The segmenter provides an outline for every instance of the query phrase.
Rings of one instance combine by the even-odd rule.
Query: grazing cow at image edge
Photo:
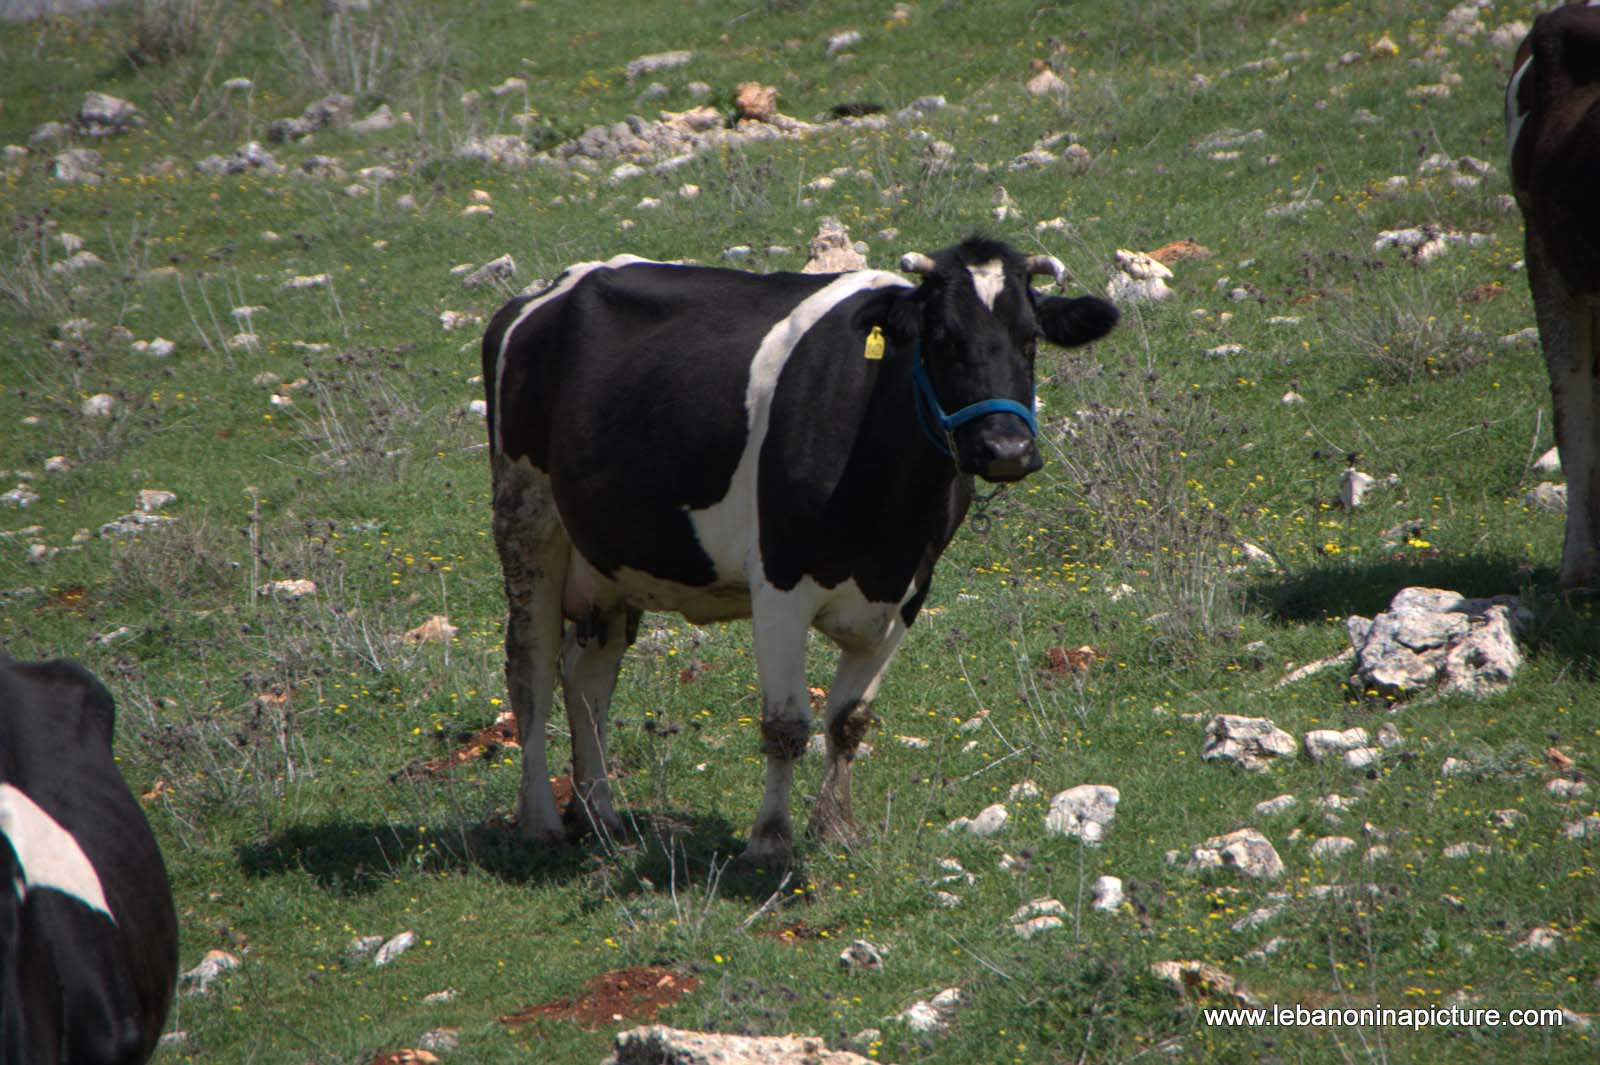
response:
[[[1551,386],[1557,442],[1568,488],[1567,518],[1559,581],[1566,587],[1595,587],[1600,541],[1600,339],[1595,315],[1600,308],[1600,8],[1573,5],[1539,15],[1518,50],[1505,97],[1511,182],[1526,228],[1525,261]]]
[[[115,710],[111,695],[90,672],[66,660],[22,664],[0,654],[0,941],[0,1064],[9,1065],[133,1065],[148,1060],[159,1039],[173,993],[177,966],[177,923],[165,866],[144,814],[125,784],[112,756]]]
[[[645,609],[677,612],[695,623],[751,617],[761,694],[766,789],[745,855],[747,864],[780,867],[793,858],[789,795],[794,764],[806,749],[811,717],[804,665],[807,629],[816,627],[842,652],[825,709],[826,766],[809,825],[813,837],[845,840],[851,835],[850,765],[872,716],[868,707],[884,671],[927,594],[933,566],[961,523],[972,499],[972,474],[993,482],[1016,481],[1043,465],[1034,442],[1034,357],[1037,336],[1070,347],[1108,333],[1118,312],[1102,299],[1041,296],[1029,286],[1030,274],[1065,272],[1050,256],[1025,257],[1001,242],[974,238],[934,256],[907,255],[901,265],[921,282],[871,270],[832,275],[762,274],[620,257],[573,266],[539,294],[512,299],[489,324],[482,346],[494,488],[494,529],[508,593],[507,684],[525,749],[518,813],[522,835],[551,842],[565,834],[548,776],[544,734],[559,670],[572,739],[575,793],[567,815],[577,829],[617,829],[605,766],[606,716],[621,661]]]

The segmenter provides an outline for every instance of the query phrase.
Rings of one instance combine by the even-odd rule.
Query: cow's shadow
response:
[[[1516,595],[1534,613],[1534,622],[1520,637],[1527,651],[1565,656],[1581,669],[1592,672],[1600,668],[1600,629],[1591,618],[1599,603],[1593,594],[1561,592],[1553,567],[1529,567],[1524,559],[1502,554],[1488,553],[1417,559],[1397,557],[1306,570],[1292,575],[1257,578],[1246,590],[1246,605],[1281,623],[1297,623],[1356,615],[1371,617],[1387,609],[1390,599],[1403,588],[1417,586],[1448,589],[1469,597]]]
[[[622,836],[603,840],[591,837],[547,847],[531,846],[501,821],[420,826],[385,822],[333,820],[296,825],[236,849],[238,864],[247,877],[262,879],[302,871],[331,894],[361,896],[409,871],[481,871],[512,883],[535,885],[590,880],[603,890],[593,893],[598,906],[604,895],[699,885],[726,897],[765,901],[783,880],[785,870],[750,869],[736,859],[746,842],[727,821],[717,815],[670,816],[634,811]],[[796,866],[790,879],[805,874]]]

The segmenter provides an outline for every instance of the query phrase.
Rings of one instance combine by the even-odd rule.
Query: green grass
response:
[[[157,1060],[367,1062],[442,1025],[460,1029],[459,1061],[599,1061],[611,1035],[551,1021],[510,1033],[495,1019],[625,964],[677,964],[705,983],[661,1018],[678,1026],[847,1038],[875,1026],[881,1061],[962,1062],[1593,1060],[1595,1035],[1574,1030],[1216,1029],[1148,971],[1158,959],[1208,959],[1282,1005],[1444,1004],[1463,991],[1485,1006],[1600,1010],[1595,854],[1560,833],[1593,799],[1562,810],[1546,792],[1545,747],[1559,746],[1591,777],[1600,766],[1594,613],[1555,594],[1562,519],[1524,507],[1534,457],[1554,442],[1538,348],[1498,339],[1532,324],[1517,215],[1503,210],[1502,52],[1443,33],[1447,5],[916,3],[902,24],[887,3],[652,4],[625,12],[562,0],[445,5],[389,0],[336,22],[311,5],[173,3],[209,28],[162,63],[129,62],[140,35],[132,9],[0,27],[0,140],[20,143],[97,88],[138,103],[146,128],[98,141],[107,180],[97,188],[53,182],[45,148],[0,176],[1,469],[32,471],[37,504],[0,513],[0,531],[43,527],[0,544],[0,646],[15,656],[78,656],[117,694],[121,765],[155,825],[175,884],[185,965],[221,946],[245,964],[211,995],[180,998],[172,1021],[190,1040]],[[777,882],[725,874],[759,803],[758,698],[747,626],[698,631],[669,616],[625,664],[614,717],[614,769],[631,835],[621,846],[529,853],[502,826],[515,801],[515,757],[418,783],[398,773],[488,723],[501,708],[502,587],[492,545],[475,329],[441,330],[441,310],[491,314],[510,289],[463,289],[449,267],[514,254],[521,284],[617,251],[714,262],[733,243],[756,247],[753,266],[794,270],[822,215],[840,216],[881,267],[981,229],[1056,256],[1098,290],[1115,251],[1193,238],[1215,257],[1176,265],[1171,302],[1137,307],[1093,350],[1040,357],[1050,464],[959,535],[876,705],[883,719],[855,776],[864,843],[850,854],[808,845],[782,911],[741,928]],[[778,86],[782,111],[808,120],[847,100],[901,107],[936,92],[951,105],[922,119],[701,156],[672,174],[614,185],[555,169],[497,170],[453,157],[470,136],[517,131],[521,111],[536,147],[633,114],[689,107],[697,79],[724,108],[745,79]],[[1410,583],[1521,597],[1537,614],[1523,673],[1495,698],[1416,700],[1393,711],[1351,695],[1338,668],[1278,689],[1284,670],[1345,647],[1344,615],[1374,612]],[[1217,712],[1270,716],[1290,731],[1396,722],[1406,751],[1366,776],[1296,759],[1251,776],[1200,761],[1203,720]],[[194,161],[233,149],[332,90],[413,116],[387,133],[329,130],[271,151],[291,171],[316,154],[338,157],[349,178],[198,175]],[[1162,856],[1247,823],[1268,833],[1290,870],[1276,885],[1191,877]],[[1123,800],[1104,847],[1092,850],[1042,832],[1049,794],[1083,782],[1115,784]],[[1489,236],[1420,268],[1372,245],[1381,230],[1430,222]],[[1363,835],[1364,822],[1389,835],[1390,861],[1318,863],[1290,833]],[[73,542],[131,508],[141,487],[176,491],[171,528]],[[1042,788],[992,841],[943,834],[1027,777]],[[921,1038],[885,1018],[949,985],[969,1001],[945,1034]],[[1008,163],[1050,132],[1069,132],[1093,154],[1089,167],[1010,172]],[[1005,924],[1019,904],[1049,894],[1068,906],[1067,927],[1025,944]],[[409,930],[422,942],[388,968],[342,960],[351,938]],[[1495,164],[1479,188],[1417,173],[1435,151]],[[833,956],[857,936],[888,948],[883,973],[842,974]],[[1105,656],[1081,678],[1042,674],[1051,647],[1088,644]],[[1351,461],[1385,483],[1354,513],[1337,507],[1338,478]],[[1128,882],[1130,905],[1113,916],[1088,910],[1088,885],[1106,871]],[[626,62],[670,47],[694,50],[691,65],[626,83]],[[947,856],[978,876],[955,910],[931,904]],[[1052,59],[1070,92],[1038,101],[1021,90],[1031,59]],[[395,638],[438,612],[460,627],[449,646],[406,647]],[[59,232],[79,233],[106,266],[64,278]],[[1229,927],[1276,889],[1291,893],[1286,914],[1254,932]],[[1260,129],[1231,161],[1195,149],[1208,133]],[[256,596],[260,583],[315,579],[318,595],[292,603]],[[400,177],[359,199],[344,192],[359,169],[383,163]],[[115,328],[178,343],[165,361],[132,352]],[[1548,957],[1511,949],[1539,924],[1566,934]],[[1333,791],[1359,799],[1336,829],[1310,803]],[[852,27],[865,35],[846,60],[824,57],[827,36]],[[1250,807],[1288,790],[1299,810],[1263,823]],[[1284,570],[1245,567],[1239,540],[1268,547]],[[797,921],[829,934],[790,945],[764,932]],[[1442,100],[1407,95],[1450,71],[1462,78]],[[803,186],[839,166],[868,171],[818,193]],[[954,167],[928,175],[928,141],[953,145]],[[259,349],[228,348],[245,304]],[[109,420],[77,413],[98,392],[118,397]],[[330,287],[281,292],[288,277],[325,272]],[[1466,862],[1440,856],[1462,840],[1496,848]],[[476,189],[489,194],[493,219],[460,217]],[[1003,184],[1019,216],[997,224],[990,211]],[[830,655],[812,647],[812,684],[829,683]],[[1472,759],[1477,775],[1442,777],[1445,757]],[[527,79],[527,95],[487,93],[511,74]],[[1264,961],[1243,956],[1279,934],[1290,942]],[[1266,210],[1303,198],[1321,205],[1286,217]],[[1527,813],[1513,830],[1492,825],[1501,807]],[[1407,521],[1421,533],[1393,545],[1382,534]],[[1001,853],[1028,856],[1025,872],[999,871]],[[1313,896],[1325,882],[1352,886],[1345,900]],[[1487,26],[1531,15],[1496,4]],[[1402,54],[1368,56],[1385,31]],[[33,541],[61,551],[29,564]],[[80,341],[59,326],[92,318]]]

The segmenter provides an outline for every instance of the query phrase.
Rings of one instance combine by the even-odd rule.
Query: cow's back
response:
[[[744,543],[718,535],[722,526],[753,534],[753,498],[722,520],[698,520],[696,515],[728,509],[742,460],[754,478],[752,435],[789,354],[814,324],[818,301],[831,307],[859,289],[851,275],[754,274],[722,269],[636,262],[617,267],[591,267],[564,290],[509,305],[491,326],[485,340],[486,381],[497,380],[491,435],[502,461],[526,461],[548,475],[565,526],[580,556],[601,575],[640,572],[686,587],[703,588],[743,577]],[[807,315],[795,313],[810,298]]]

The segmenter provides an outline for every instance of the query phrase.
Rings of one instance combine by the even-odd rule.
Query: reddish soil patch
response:
[[[517,723],[513,712],[507,711],[500,714],[493,724],[473,735],[458,748],[446,755],[408,765],[402,772],[407,776],[428,777],[436,776],[466,762],[476,759],[490,760],[498,756],[503,749],[520,749]]]
[[[652,1020],[657,1012],[696,990],[702,984],[699,978],[665,967],[653,966],[626,969],[605,973],[588,981],[581,994],[574,997],[528,1007],[499,1017],[501,1023],[514,1029],[545,1018],[574,1021],[582,1028],[593,1030],[625,1020]]]
[[[712,666],[701,660],[694,660],[685,668],[680,671],[679,682],[682,686],[690,684],[712,670]]]
[[[79,584],[61,589],[52,595],[42,604],[42,608],[81,616],[86,615],[88,611],[87,589]]]
[[[1059,646],[1048,648],[1046,671],[1057,675],[1082,674],[1087,672],[1095,662],[1105,657],[1103,653],[1088,645],[1084,645],[1077,648],[1069,649]]]
[[[1150,258],[1169,266],[1176,262],[1189,261],[1203,261],[1211,258],[1213,254],[1210,250],[1187,238],[1166,244],[1148,253]]]
[[[1504,294],[1507,290],[1503,284],[1497,281],[1483,283],[1473,288],[1462,298],[1464,302],[1485,302]]]

